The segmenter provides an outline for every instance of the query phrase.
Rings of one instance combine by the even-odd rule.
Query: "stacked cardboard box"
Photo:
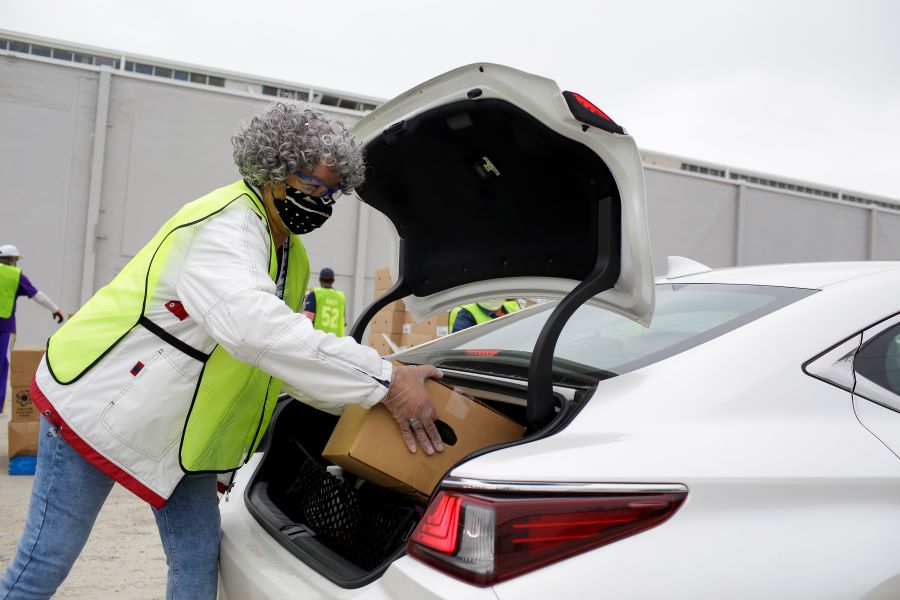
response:
[[[24,347],[12,351],[10,366],[10,381],[12,390],[10,422],[8,424],[8,455],[10,459],[22,456],[36,456],[37,450],[39,423],[39,412],[31,401],[30,392],[31,381],[45,351],[43,348],[29,347]]]
[[[420,322],[414,322],[410,320],[404,323],[402,327],[402,335],[401,339],[402,345],[413,346],[423,343],[448,334],[448,326],[449,312],[443,312],[432,316]]]
[[[393,353],[397,349],[404,349],[421,344],[447,334],[448,312],[443,312],[432,316],[420,322],[416,322],[401,299],[389,304],[376,314],[370,323],[368,345],[378,350],[382,356]],[[394,285],[388,268],[382,268],[375,271],[375,285],[374,298],[380,298]]]
[[[369,324],[369,332],[368,345],[376,349],[383,356],[390,354],[395,351],[392,346],[399,347],[402,326],[406,318],[406,307],[402,300],[398,300],[389,304],[378,312]],[[374,299],[380,298],[394,285],[388,268],[382,268],[375,271],[375,278]]]

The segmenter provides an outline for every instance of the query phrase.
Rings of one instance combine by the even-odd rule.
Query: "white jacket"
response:
[[[393,367],[373,349],[357,344],[351,337],[339,337],[316,330],[302,312],[294,313],[276,294],[276,285],[269,276],[269,237],[266,224],[253,209],[251,200],[243,198],[203,223],[179,230],[145,314],[148,318],[190,346],[209,354],[217,343],[235,357],[285,381],[283,391],[318,408],[335,412],[348,403],[369,407],[385,398]],[[80,379],[66,386],[56,383],[43,360],[35,376],[34,401],[51,421],[63,425],[63,435],[86,459],[156,507],[163,505],[183,475],[178,456],[182,431],[202,364],[169,345],[143,327],[138,325]],[[181,301],[184,311],[172,310]]]

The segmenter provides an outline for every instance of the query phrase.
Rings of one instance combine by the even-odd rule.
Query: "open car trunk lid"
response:
[[[579,95],[560,91],[553,81],[497,65],[477,64],[457,69],[427,82],[385,104],[353,126],[367,153],[367,179],[358,196],[393,222],[399,237],[394,287],[365,310],[351,331],[358,341],[377,310],[402,297],[416,318],[479,299],[517,297],[560,298],[536,341],[526,385],[489,393],[521,401],[504,403],[510,416],[538,435],[553,421],[560,397],[553,387],[552,361],[555,343],[566,321],[583,302],[595,303],[646,325],[652,316],[654,296],[642,169],[636,145],[623,129]],[[402,551],[407,537],[423,511],[412,499],[384,493],[352,475],[341,481],[328,474],[320,453],[336,419],[295,402],[283,403],[271,421],[265,455],[246,492],[248,509],[279,542],[319,573],[344,587],[358,587],[375,580]],[[323,505],[340,507],[339,515],[318,514]]]
[[[506,297],[562,297],[580,283],[602,271],[610,284],[590,296],[591,301],[647,325],[653,310],[653,277],[645,210],[645,190],[640,158],[634,140],[580,95],[561,91],[554,81],[494,64],[473,64],[443,74],[391,100],[358,122],[352,130],[366,148],[367,180],[357,192],[362,200],[387,216],[398,232],[397,292],[383,304],[402,296],[416,319],[478,299]],[[367,322],[383,303],[377,303],[359,319]]]
[[[365,326],[382,307],[401,297],[416,318],[479,299],[521,297],[563,298],[536,342],[529,378],[528,425],[536,431],[552,421],[552,359],[555,343],[566,321],[583,302],[592,302],[646,325],[652,316],[654,291],[642,168],[635,141],[599,109],[578,94],[560,91],[554,81],[498,65],[476,64],[449,71],[391,100],[353,126],[367,153],[367,182],[357,191],[362,200],[387,216],[399,235],[397,284],[362,313],[350,333],[360,342]]]

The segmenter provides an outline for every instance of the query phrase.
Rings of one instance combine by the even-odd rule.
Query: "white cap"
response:
[[[20,257],[19,251],[16,246],[9,244],[0,245],[0,257]]]
[[[491,312],[495,312],[501,308],[503,304],[504,300],[500,299],[495,299],[493,300],[481,300],[477,302],[478,305],[486,309]]]

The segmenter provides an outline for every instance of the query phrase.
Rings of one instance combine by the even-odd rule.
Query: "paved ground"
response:
[[[86,546],[67,579],[54,598],[93,600],[142,600],[161,599],[165,597],[166,573],[165,557],[161,548],[155,523],[150,507],[120,486],[116,485],[100,514]],[[8,461],[7,426],[9,418],[8,404],[0,418],[0,573],[4,571],[13,553],[24,524],[33,476],[8,476]]]

